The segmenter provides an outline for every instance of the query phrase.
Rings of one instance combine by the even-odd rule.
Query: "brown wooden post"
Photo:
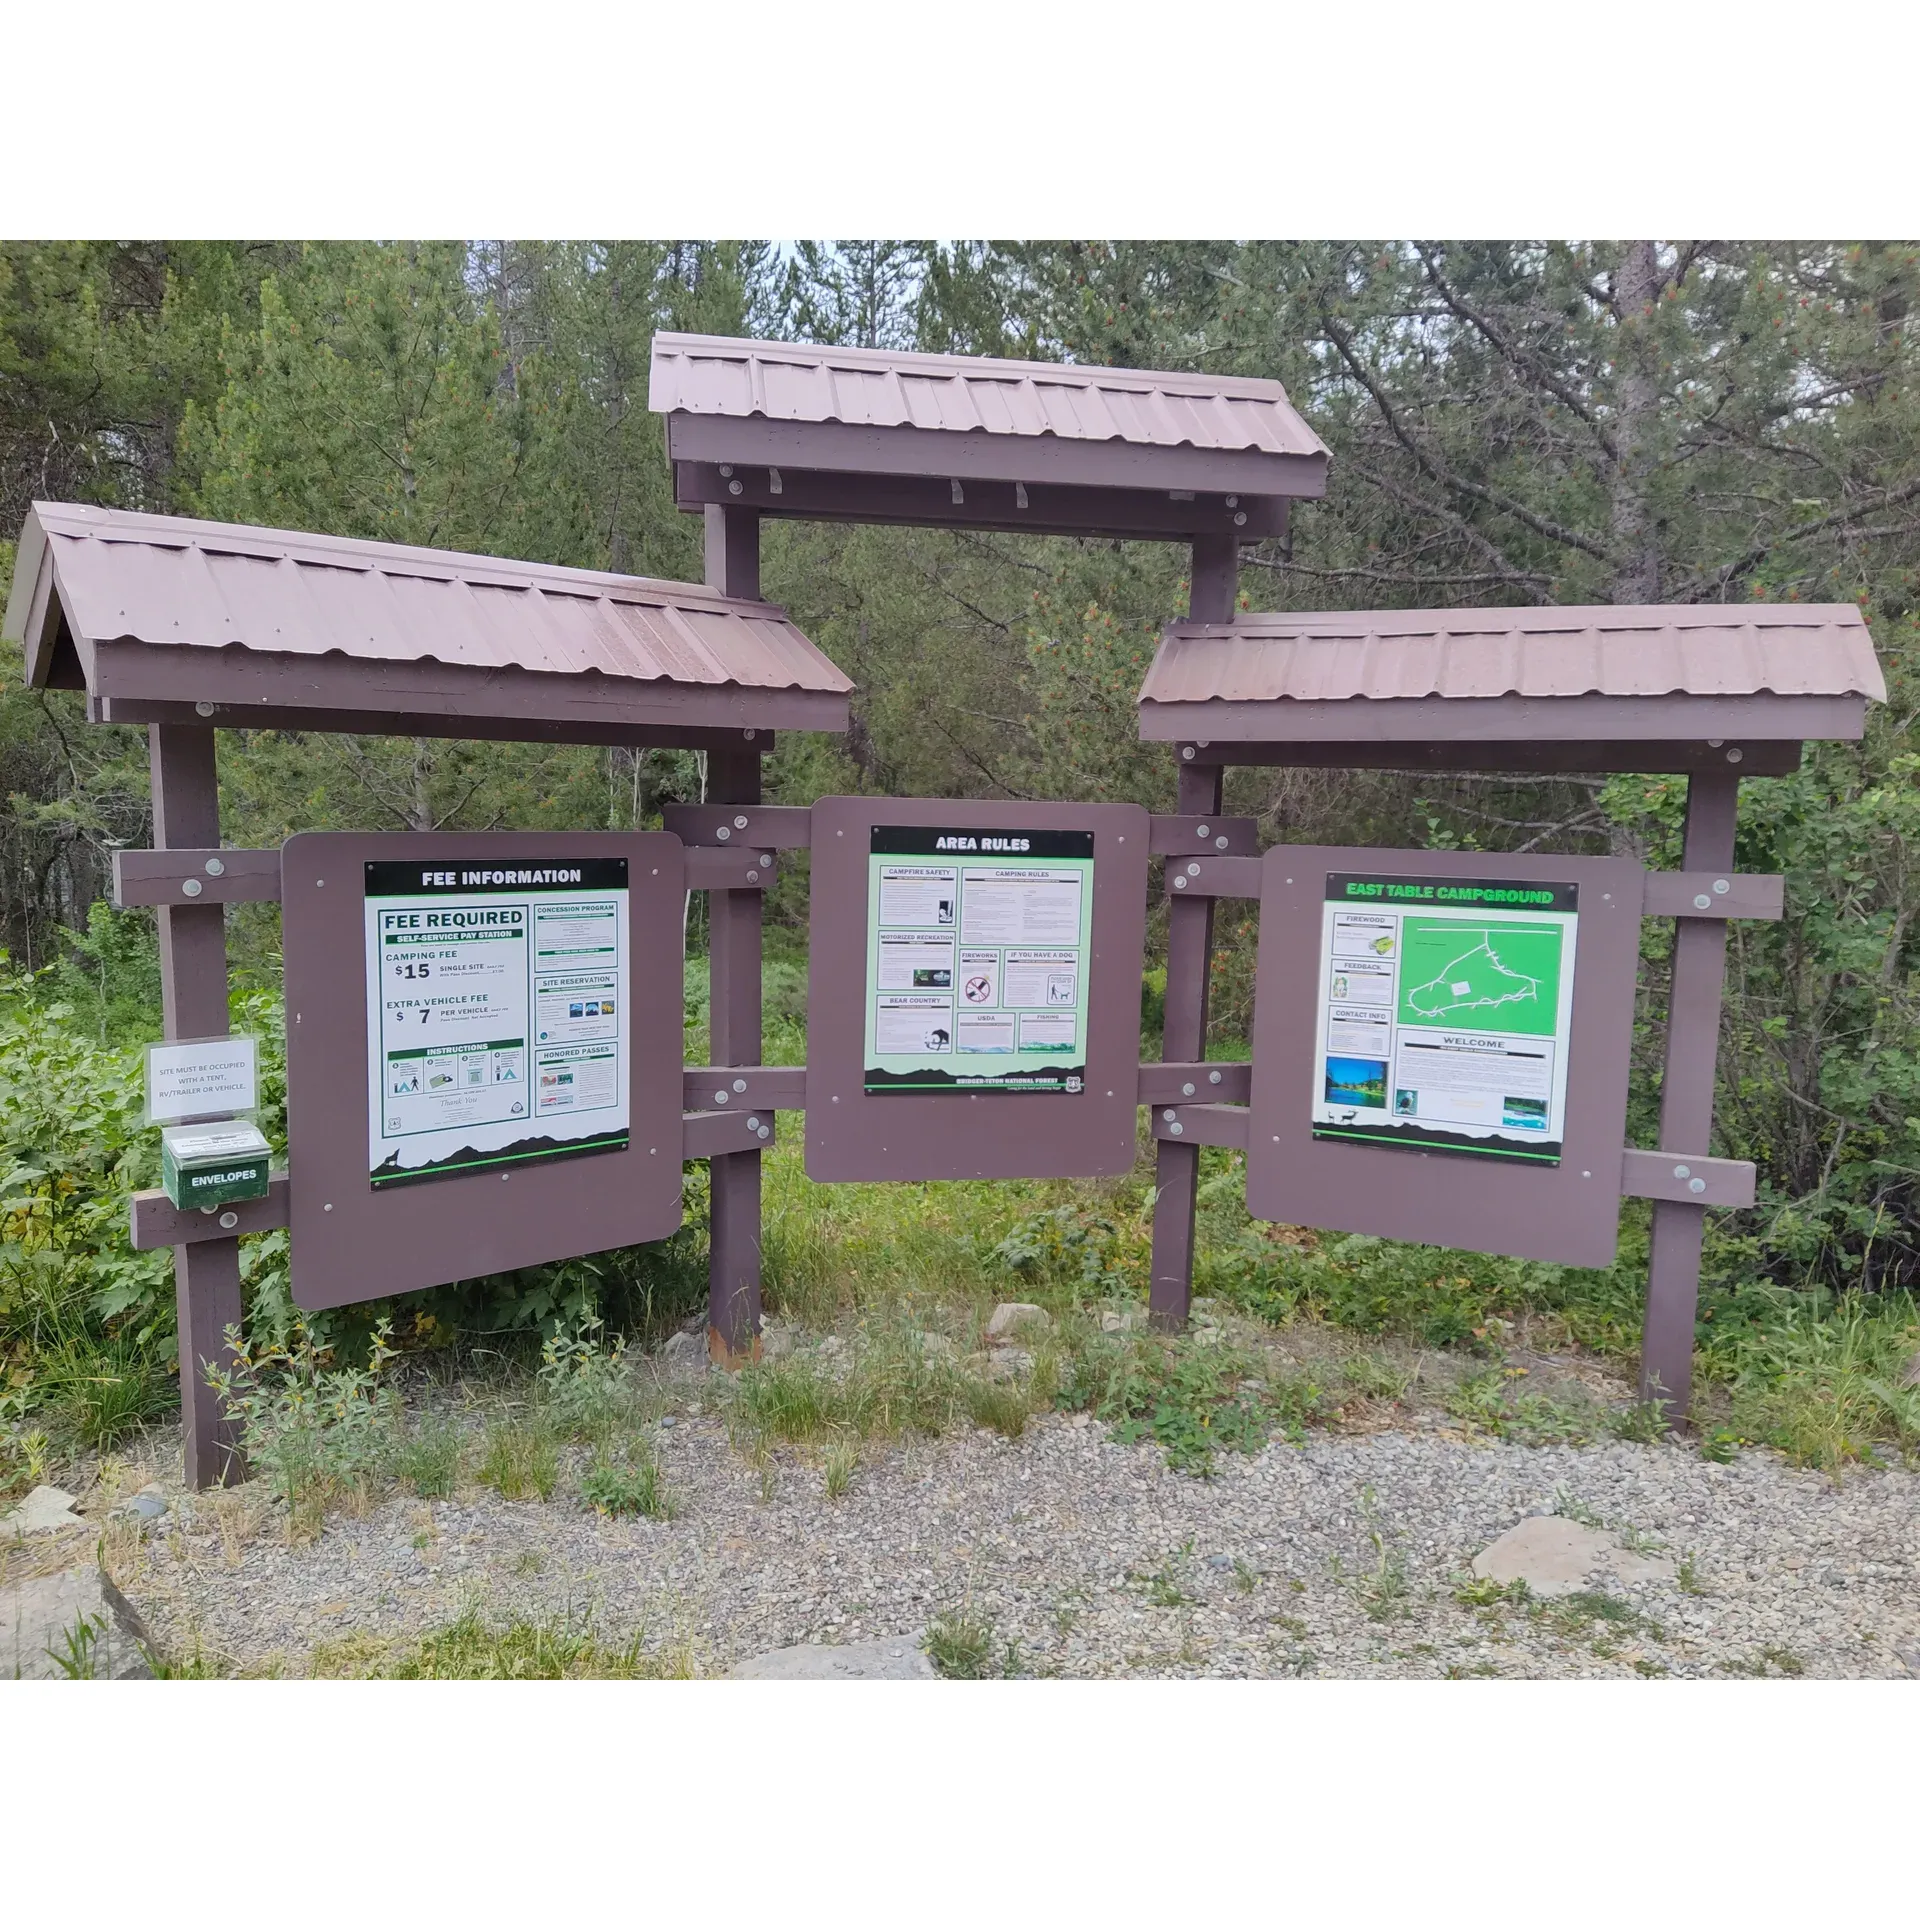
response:
[[[206,1378],[206,1366],[225,1357],[227,1329],[239,1325],[242,1313],[237,1238],[176,1246],[175,1261],[183,1431],[183,1468],[187,1483],[197,1489],[240,1477],[244,1470],[236,1435]],[[229,1030],[227,963],[223,906],[161,906],[158,918],[165,1037],[170,1041],[220,1036]],[[167,724],[148,728],[155,848],[213,848],[221,844],[214,729]]]
[[[758,1351],[761,1304],[761,1155],[753,1152],[716,1155],[710,1162],[709,1350],[716,1364],[733,1370]],[[709,894],[710,1062],[715,1065],[758,1066],[762,1058],[762,894],[752,890],[718,890]],[[754,510],[709,505],[705,510],[706,582],[735,598],[759,600],[759,513]],[[757,806],[762,798],[762,756],[750,742],[736,752],[708,752],[707,801]]]
[[[1710,1150],[1727,926],[1719,919],[1684,919],[1676,922],[1661,1098],[1659,1148],[1666,1153],[1705,1154]],[[1662,1404],[1671,1422],[1681,1423],[1688,1415],[1704,1218],[1701,1206],[1654,1201],[1640,1387],[1642,1397]],[[1739,774],[1730,769],[1690,775],[1682,869],[1730,874],[1734,857]]]
[[[1150,1323],[1165,1330],[1185,1327],[1190,1310],[1199,1156],[1198,1146],[1166,1140],[1158,1142],[1149,1303]],[[1170,900],[1162,1059],[1197,1062],[1205,1056],[1214,908],[1212,899],[1180,898]],[[1233,619],[1238,589],[1238,542],[1232,535],[1210,535],[1193,541],[1190,610],[1193,620],[1224,622]],[[1176,811],[1182,814],[1220,813],[1224,775],[1219,767],[1195,767],[1183,757],[1193,749],[1181,748]]]

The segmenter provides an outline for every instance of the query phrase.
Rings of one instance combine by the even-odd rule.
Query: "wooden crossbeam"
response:
[[[1149,849],[1153,855],[1169,857],[1202,853],[1209,855],[1250,856],[1258,853],[1257,823],[1251,818],[1187,814],[1151,816]]]
[[[769,887],[777,876],[774,854],[749,848],[734,849],[720,846],[688,846],[686,853],[686,883],[689,890],[757,892]]]
[[[811,841],[812,809],[805,807],[750,805],[673,804],[662,808],[663,829],[677,835],[688,847],[723,847],[777,850],[805,848]]]
[[[775,1118],[773,1110],[736,1110],[731,1108],[686,1114],[683,1121],[683,1156],[687,1159],[713,1159],[739,1154],[757,1153],[772,1143]]]
[[[1250,1062],[1162,1062],[1142,1062],[1139,1069],[1138,1102],[1144,1106],[1164,1105],[1196,1100],[1243,1103],[1250,1097],[1252,1068]]]
[[[1154,1108],[1151,1129],[1156,1140],[1179,1143],[1190,1147],[1211,1146],[1246,1150],[1249,1138],[1249,1109],[1245,1106],[1208,1102]]]
[[[118,908],[228,904],[252,901],[277,901],[281,896],[281,859],[279,849],[161,849],[153,850],[118,850],[113,855],[113,904]]]
[[[683,1107],[690,1113],[720,1108],[800,1111],[805,1105],[806,1067],[756,1067],[695,1067],[684,1072]]]
[[[233,1239],[243,1234],[264,1233],[289,1225],[289,1173],[271,1173],[267,1197],[204,1210],[176,1208],[162,1189],[135,1192],[130,1201],[129,1225],[132,1244],[136,1252]]]

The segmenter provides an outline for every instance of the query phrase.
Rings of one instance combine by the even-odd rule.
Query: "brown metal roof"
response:
[[[1644,703],[1643,720],[1670,727],[1690,704],[1712,703],[1717,711],[1778,712],[1777,699],[1795,699],[1794,720],[1819,720],[1826,702],[1857,712],[1866,699],[1885,699],[1885,682],[1858,607],[1839,604],[1799,606],[1613,606],[1352,613],[1262,613],[1221,625],[1177,623],[1167,628],[1140,695],[1143,735],[1154,738],[1190,738],[1196,730],[1226,737],[1221,720],[1231,714],[1234,739],[1294,738],[1381,737],[1380,709],[1413,705],[1523,703],[1529,727],[1552,726],[1553,707],[1605,701],[1609,715],[1632,717],[1632,702]],[[1462,720],[1429,716],[1404,722],[1452,733]],[[1310,723],[1301,714],[1308,706],[1322,710]],[[1835,737],[1815,727],[1801,737]]]
[[[768,422],[762,458],[778,462],[784,446],[793,464],[841,470],[955,472],[951,449],[936,453],[925,443],[961,441],[1000,448],[1001,458],[981,477],[1137,486],[1239,485],[1251,492],[1318,493],[1324,485],[1327,449],[1272,380],[659,333],[654,336],[649,406],[682,422],[708,419]],[[821,435],[775,435],[772,427],[908,432],[920,438],[922,467],[873,466],[871,438],[836,455]],[[690,429],[673,433],[675,458],[755,458],[743,440],[712,443]],[[1130,461],[1042,460],[1035,442],[1132,452]]]
[[[25,530],[5,631],[25,639],[32,684],[71,683],[74,664],[96,697],[138,691],[152,698],[153,657],[168,654],[166,679],[184,686],[183,671],[210,688],[235,672],[234,653],[331,664],[320,676],[332,701],[349,666],[366,679],[431,684],[430,668],[453,669],[448,688],[513,681],[540,685],[587,676],[610,724],[633,702],[674,697],[687,712],[683,690],[729,690],[737,696],[725,712],[749,718],[755,696],[825,696],[819,726],[842,727],[850,682],[777,607],[727,598],[707,587],[389,544],[53,503],[37,503]],[[55,653],[70,644],[76,658],[58,673]],[[781,725],[806,724],[788,699]]]

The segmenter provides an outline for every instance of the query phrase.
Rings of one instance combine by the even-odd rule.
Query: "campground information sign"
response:
[[[630,964],[627,950],[628,862],[622,857],[518,865],[378,860],[365,862],[365,957],[369,1007],[367,1081],[370,1179],[376,1189],[451,1175],[625,1148],[629,1143]]]
[[[1349,1140],[1559,1166],[1565,1134],[1566,1076],[1578,924],[1578,884],[1334,873],[1327,876],[1322,922],[1311,1126],[1315,1139]]]
[[[1080,831],[876,825],[869,829],[864,1088],[868,1095],[902,1092],[1081,1093],[1085,1084],[1095,835]]]

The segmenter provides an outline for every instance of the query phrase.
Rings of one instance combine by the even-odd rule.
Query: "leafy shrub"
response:
[[[1114,1440],[1125,1445],[1152,1437],[1176,1470],[1203,1476],[1212,1474],[1215,1457],[1222,1451],[1253,1452],[1263,1445],[1276,1422],[1276,1412],[1264,1375],[1250,1358],[1226,1346],[1198,1347],[1143,1338],[1117,1342],[1099,1338],[1086,1340],[1072,1355],[1059,1396],[1060,1406],[1093,1412],[1111,1425]]]
[[[602,1323],[589,1313],[571,1329],[550,1333],[542,1346],[536,1393],[543,1422],[556,1436],[572,1441],[601,1441],[639,1417],[636,1384],[626,1359],[624,1338],[617,1336],[604,1344],[598,1337]]]
[[[596,1462],[581,1479],[581,1495],[587,1505],[615,1517],[643,1516],[664,1521],[674,1518],[678,1506],[667,1493],[657,1456],[647,1448],[628,1460],[604,1458]]]
[[[993,1249],[992,1258],[1020,1280],[1026,1290],[1064,1294],[1075,1300],[1118,1296],[1129,1290],[1117,1262],[1117,1223],[1083,1206],[1063,1205],[1021,1220]]]
[[[247,1459],[287,1501],[289,1534],[297,1539],[317,1533],[328,1511],[344,1499],[366,1501],[389,1474],[396,1441],[398,1396],[382,1377],[395,1358],[384,1321],[375,1328],[365,1367],[335,1366],[332,1348],[316,1342],[304,1320],[296,1320],[291,1343],[255,1343],[229,1330],[230,1367],[209,1364],[207,1374],[229,1416],[237,1422]]]
[[[165,1252],[134,1254],[127,1243],[126,1216],[130,1194],[158,1181],[158,1139],[140,1127],[144,1097],[138,1052],[101,1047],[67,1002],[40,1003],[31,978],[0,966],[0,1338],[24,1357],[95,1336],[111,1321],[148,1344],[172,1328],[171,1260]]]

